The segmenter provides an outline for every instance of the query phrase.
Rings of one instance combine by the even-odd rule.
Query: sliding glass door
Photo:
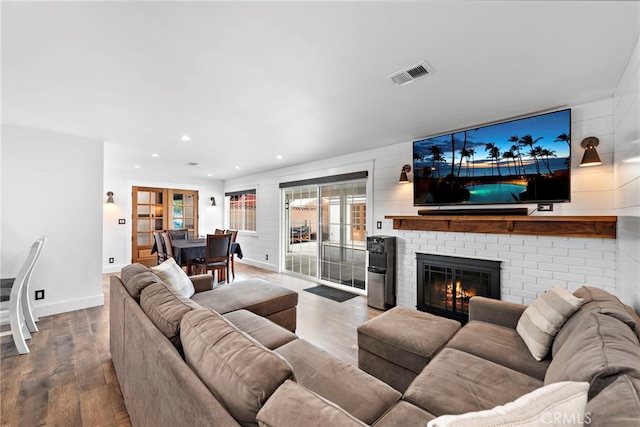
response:
[[[318,211],[317,186],[312,186],[288,188],[284,191],[285,209],[285,270],[311,277],[316,277],[318,257],[317,258]]]
[[[366,182],[358,182],[326,185],[320,187],[320,221],[323,232],[320,244],[320,278],[326,280],[348,286],[365,289],[365,259],[366,243],[365,235],[366,213]]]
[[[283,189],[284,209],[284,256],[284,269],[291,272],[355,288],[365,289],[366,221],[366,179],[344,182],[298,186]]]

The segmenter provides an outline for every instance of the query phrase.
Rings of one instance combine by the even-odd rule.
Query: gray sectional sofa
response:
[[[588,422],[593,426],[626,425],[635,427],[640,419],[640,347],[638,339],[638,317],[614,297],[598,289],[585,287],[575,293],[588,300],[566,323],[555,339],[551,357],[540,362],[533,360],[514,329],[525,306],[473,297],[470,310],[471,321],[457,332],[429,361],[402,393],[364,370],[348,364],[294,335],[297,293],[256,278],[213,288],[211,275],[191,277],[197,292],[190,299],[179,295],[142,266],[134,264],[123,269],[120,277],[112,276],[110,295],[111,354],[126,406],[133,424],[139,426],[207,425],[212,426],[260,425],[265,426],[424,426],[437,416],[488,409],[507,403],[546,384],[564,381],[585,381],[589,383]],[[404,364],[401,359],[386,362]]]

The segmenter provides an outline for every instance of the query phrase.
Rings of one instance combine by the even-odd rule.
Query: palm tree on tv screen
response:
[[[529,154],[534,160],[536,167],[537,173],[540,174],[540,170],[537,157],[536,157],[533,146],[540,140],[544,137],[539,137],[535,139],[529,134],[525,134],[517,143],[522,147],[527,147],[530,149]]]

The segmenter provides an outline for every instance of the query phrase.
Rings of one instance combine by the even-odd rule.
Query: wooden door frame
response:
[[[194,220],[193,235],[198,236],[199,208],[199,194],[198,190],[177,189],[145,186],[132,186],[132,207],[131,218],[132,222],[131,253],[132,263],[138,262],[148,266],[157,265],[157,259],[155,254],[151,254],[153,243],[152,231],[161,231],[173,228],[173,195],[176,193],[192,194],[194,199],[193,210],[194,208]],[[162,194],[162,203],[149,204],[149,206],[156,206],[154,212],[157,212],[157,206],[162,205],[162,216],[161,229],[157,229],[157,224],[154,224],[148,232],[149,234],[148,244],[138,244],[138,220],[143,218],[138,216],[138,192],[145,191],[158,194]],[[150,218],[154,218],[154,213],[150,213]]]

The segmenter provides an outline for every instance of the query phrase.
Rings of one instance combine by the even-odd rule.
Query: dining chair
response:
[[[227,283],[229,282],[229,254],[231,238],[231,234],[208,234],[206,238],[205,258],[202,260],[193,260],[192,264],[198,274],[202,269],[205,274],[211,270],[213,275],[216,270],[218,273],[218,282],[222,281],[222,273],[225,273],[224,278]]]
[[[11,287],[9,302],[10,331],[0,334],[0,336],[11,334],[16,347],[20,354],[30,353],[26,341],[31,338],[30,332],[37,331],[33,318],[32,312],[26,313],[24,308],[26,304],[29,311],[31,305],[27,305],[23,299],[29,296],[24,294],[28,288],[28,282],[30,281],[31,273],[42,251],[43,246],[46,240],[46,237],[37,240],[32,244],[25,261],[21,267]],[[26,321],[27,315],[30,317],[31,327]]]
[[[214,234],[218,235],[221,234],[225,234],[225,230],[216,228]]]
[[[164,246],[165,252],[165,260],[169,258],[173,258],[174,257],[173,252],[172,240],[170,234],[166,232],[162,232],[161,235]]]
[[[154,240],[156,247],[157,259],[157,263],[160,264],[166,260],[167,258],[164,240],[163,241],[162,233],[154,230],[153,234]]]
[[[184,228],[186,229],[177,229],[167,230],[167,232],[170,236],[172,240],[183,240],[188,239],[188,229]]]
[[[38,329],[35,323],[39,320],[32,307],[30,295],[31,295],[31,287],[30,283],[31,279],[31,275],[35,268],[42,254],[45,245],[48,239],[46,235],[35,241],[41,240],[41,244],[38,245],[38,249],[33,265],[26,278],[24,288],[22,295],[22,305],[25,318],[25,322],[30,332],[37,332]]]
[[[231,236],[230,249],[230,253],[231,273],[234,280],[235,278],[235,268],[234,263],[235,255],[236,254],[231,251],[232,244],[236,242],[237,234],[238,234],[238,230],[225,230],[224,233],[226,234],[230,234]]]

